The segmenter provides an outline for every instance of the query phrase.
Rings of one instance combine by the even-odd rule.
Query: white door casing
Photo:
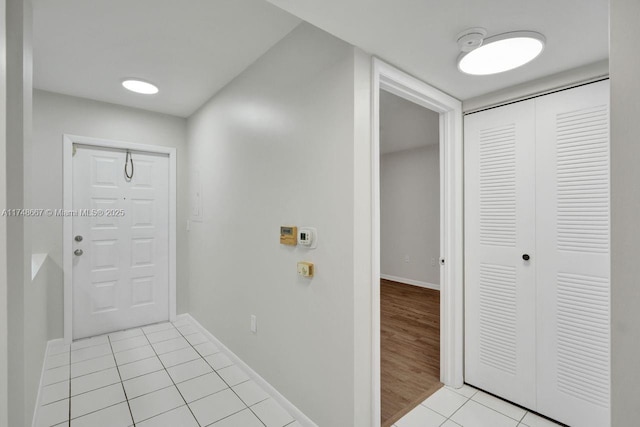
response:
[[[379,94],[380,88],[440,114],[440,149],[441,183],[440,201],[441,211],[441,291],[440,306],[441,320],[440,349],[441,383],[458,388],[463,385],[463,242],[463,159],[462,136],[462,106],[460,101],[392,66],[375,57],[372,60],[372,67],[371,174],[372,239],[371,264],[372,291],[371,300],[372,359],[371,392],[372,401],[371,422],[373,427],[380,426],[381,412],[380,337],[380,225],[379,158],[380,154],[379,137],[379,123],[380,115]]]
[[[536,190],[537,254],[537,285],[538,411],[571,426],[604,427],[609,426],[610,366],[610,242],[609,137],[609,81],[604,81],[537,98]]]
[[[534,190],[535,142],[534,101],[530,100],[471,115],[465,117],[465,273],[465,379],[469,383],[527,407],[535,407],[535,306],[532,302],[535,297],[535,267],[536,261],[535,241]],[[531,256],[529,262],[523,259],[524,254]]]
[[[71,135],[64,135],[63,142],[64,176],[64,211],[76,213],[78,209],[124,209],[124,216],[77,216],[65,215],[63,219],[64,319],[64,338],[67,343],[77,338],[164,320],[175,320],[176,312],[176,148],[139,144]],[[124,174],[126,151],[131,151],[134,162],[134,174],[129,183]],[[86,160],[93,156],[94,164],[76,161],[82,158]],[[75,235],[83,235],[83,242],[74,241]],[[81,257],[74,254],[75,249],[83,249]],[[86,286],[89,282],[99,283],[97,287]],[[125,241],[126,244],[113,244],[114,240]],[[84,173],[86,180],[74,179]],[[91,201],[84,204],[80,202],[83,198]]]

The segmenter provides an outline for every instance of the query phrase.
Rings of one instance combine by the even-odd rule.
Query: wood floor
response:
[[[440,368],[440,292],[432,290],[381,279],[381,391],[382,405],[381,418],[383,427],[388,427],[395,422],[442,386],[439,380]]]

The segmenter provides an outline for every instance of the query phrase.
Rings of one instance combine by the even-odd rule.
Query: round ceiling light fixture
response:
[[[544,48],[546,40],[542,34],[530,31],[519,31],[500,34],[485,39],[479,28],[473,28],[462,33],[458,37],[458,44],[462,52],[458,58],[458,68],[461,72],[472,75],[488,75],[500,73],[520,67],[528,63],[540,55]]]
[[[122,86],[128,90],[139,94],[152,95],[160,92],[157,86],[149,82],[139,79],[127,78],[122,81]]]

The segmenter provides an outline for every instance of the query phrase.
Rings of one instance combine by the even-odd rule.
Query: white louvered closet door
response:
[[[534,179],[535,157],[535,103],[531,100],[466,116],[465,121],[465,376],[466,382],[527,407],[535,407],[535,274],[536,254],[534,250],[535,236],[535,186]],[[529,254],[531,261],[523,261],[523,254]]]
[[[605,81],[537,98],[536,161],[537,299],[537,331],[538,411],[570,426],[583,427],[609,427],[609,280],[610,276],[609,231],[609,82]]]

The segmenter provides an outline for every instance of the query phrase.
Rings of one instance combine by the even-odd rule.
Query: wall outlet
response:
[[[314,275],[314,264],[309,262],[298,262],[297,265],[297,269],[298,275],[304,277],[308,278],[312,278]]]
[[[255,334],[257,333],[257,319],[256,315],[251,315],[250,318],[250,331]]]
[[[405,255],[404,260],[405,263],[410,263],[410,257],[409,255]]]
[[[436,258],[431,258],[431,266],[435,267],[437,263],[436,260]]]

